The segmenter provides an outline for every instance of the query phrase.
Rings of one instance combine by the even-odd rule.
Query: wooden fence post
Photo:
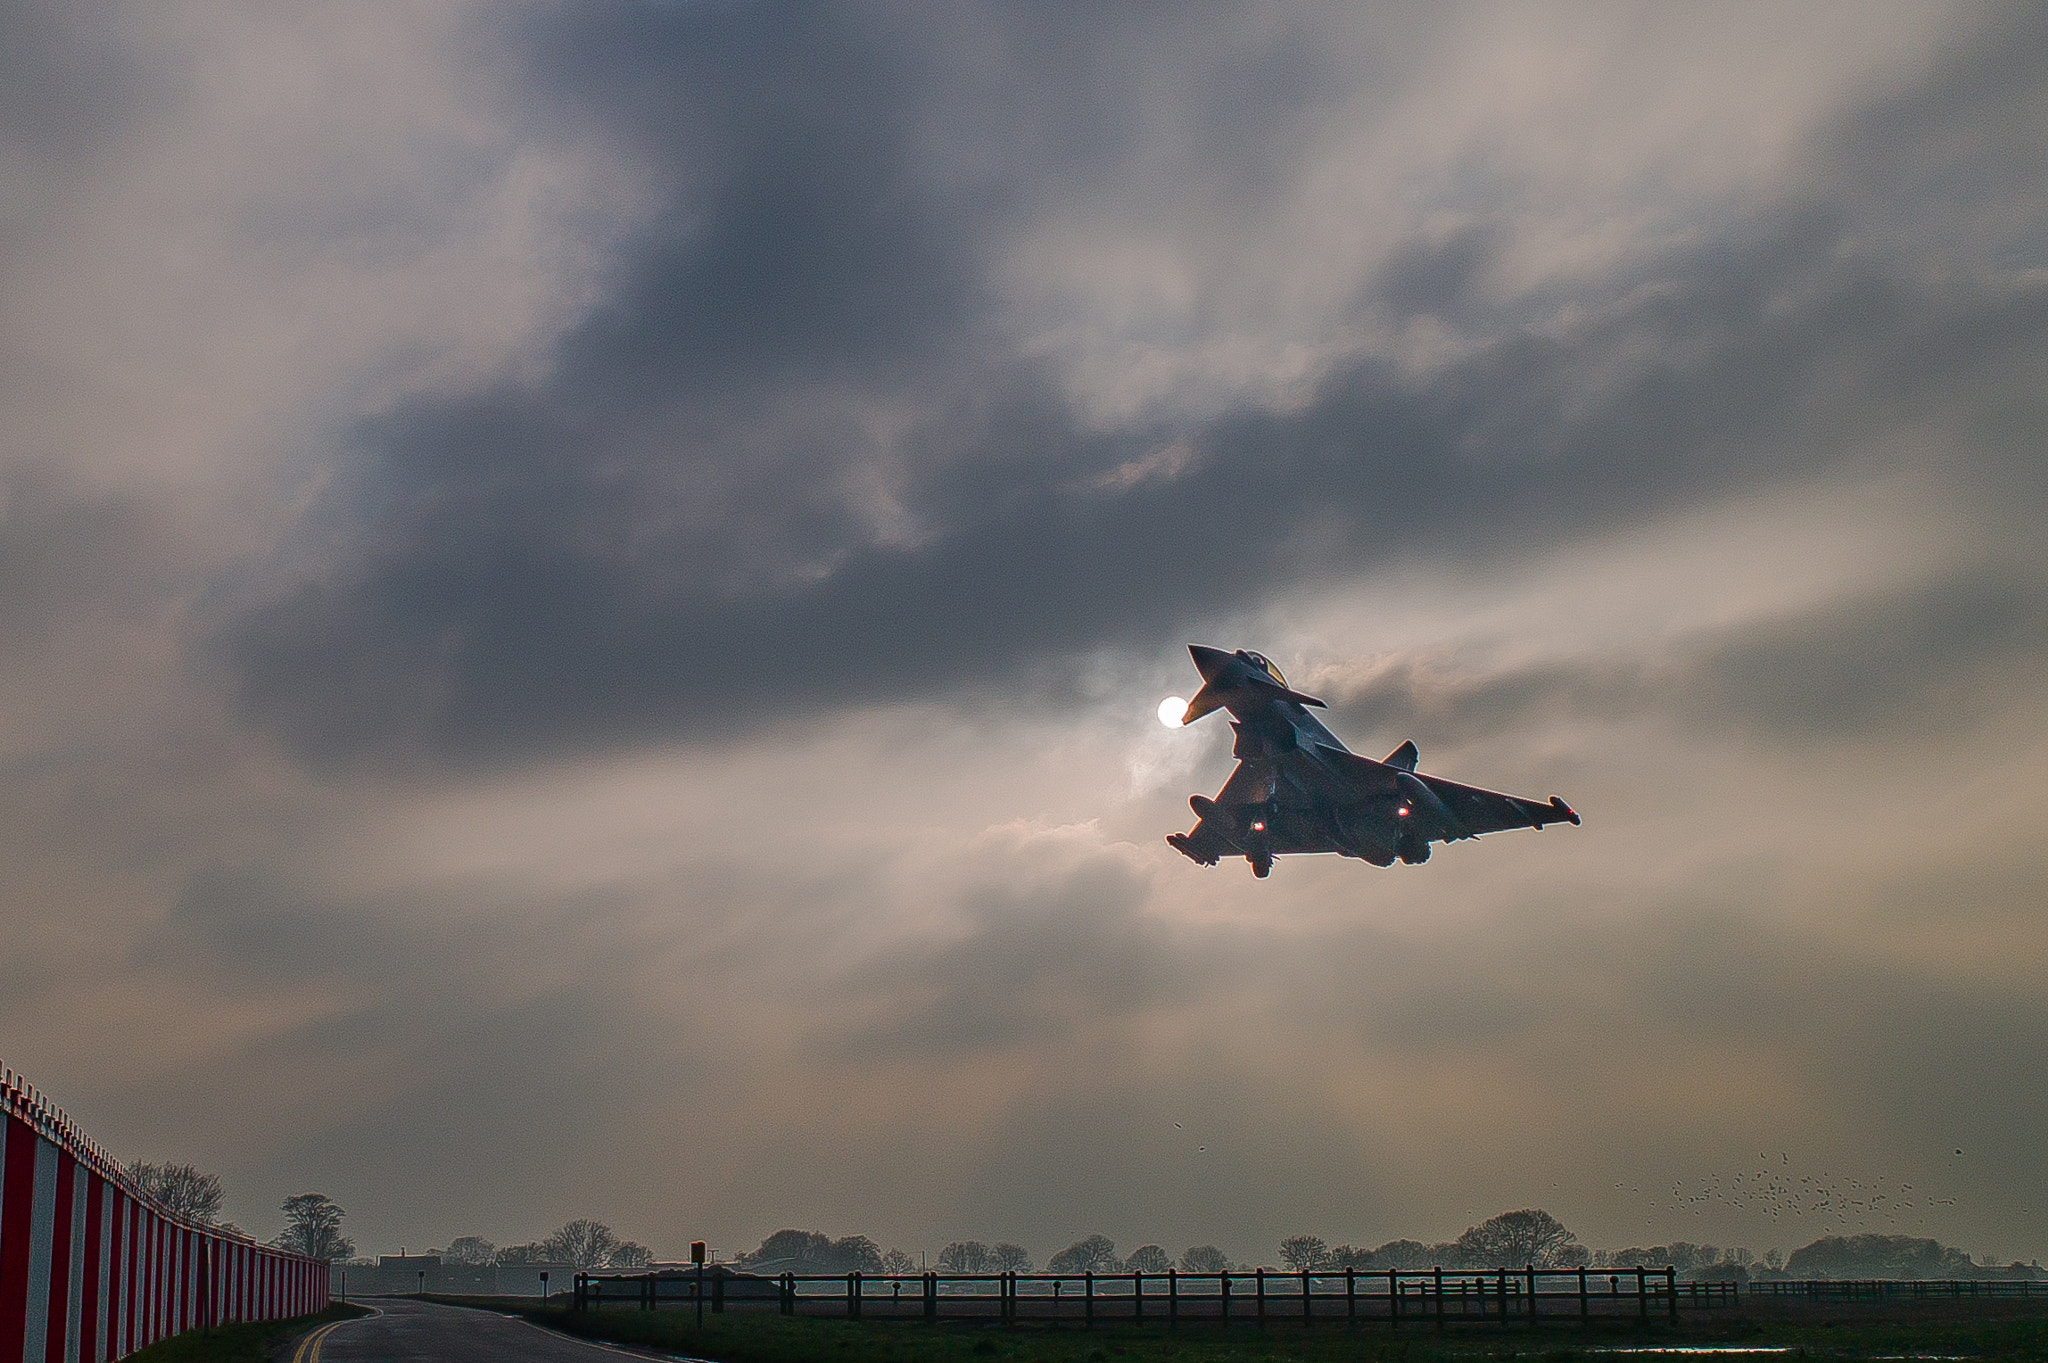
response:
[[[1143,1272],[1134,1272],[1132,1276],[1133,1280],[1133,1318],[1135,1323],[1142,1324],[1143,1320]]]
[[[1589,1321],[1589,1304],[1587,1284],[1587,1268],[1582,1264],[1577,1270],[1578,1280],[1579,1313],[1582,1323]]]
[[[1646,1321],[1648,1316],[1647,1287],[1646,1282],[1646,1271],[1642,1265],[1636,1267],[1638,1305],[1639,1309],[1639,1320]]]
[[[1084,1328],[1092,1328],[1094,1316],[1094,1272],[1090,1270],[1084,1274]]]
[[[1230,1306],[1231,1302],[1230,1283],[1230,1276],[1228,1270],[1219,1271],[1220,1293],[1220,1319],[1222,1324],[1227,1327],[1230,1320]]]
[[[1398,1330],[1400,1323],[1400,1297],[1398,1277],[1398,1270],[1388,1269],[1389,1298],[1389,1317],[1392,1329]]]
[[[846,1319],[856,1321],[861,1320],[861,1304],[860,1275],[857,1270],[847,1274],[846,1285]]]
[[[1355,1267],[1346,1267],[1346,1306],[1347,1326],[1355,1326],[1356,1320],[1356,1294]]]
[[[924,1319],[929,1323],[936,1323],[938,1316],[937,1273],[928,1271],[923,1277]]]
[[[1305,1328],[1312,1326],[1312,1293],[1309,1270],[1305,1268],[1301,1272],[1303,1322]]]
[[[1169,1311],[1168,1318],[1169,1328],[1177,1328],[1178,1313],[1177,1272],[1173,1267],[1168,1269],[1168,1303]]]
[[[1440,1265],[1433,1268],[1434,1282],[1435,1312],[1436,1329],[1440,1332],[1445,1328],[1443,1282],[1443,1271]]]
[[[1263,1266],[1255,1270],[1256,1302],[1256,1326],[1262,1330],[1266,1323],[1266,1295],[1265,1270]]]
[[[1529,1318],[1533,1324],[1538,1318],[1539,1314],[1537,1295],[1537,1271],[1534,1265],[1527,1265],[1527,1274],[1529,1298]]]
[[[1675,1284],[1675,1266],[1667,1265],[1665,1272],[1669,1319],[1676,1321],[1679,1317],[1678,1301]]]

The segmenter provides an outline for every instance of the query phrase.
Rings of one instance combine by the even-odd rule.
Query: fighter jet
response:
[[[1325,702],[1291,689],[1278,668],[1258,653],[1189,646],[1203,682],[1180,722],[1187,725],[1220,708],[1230,712],[1238,764],[1214,800],[1196,794],[1189,801],[1199,821],[1191,832],[1169,834],[1166,842],[1200,865],[1214,865],[1225,855],[1243,855],[1258,878],[1268,877],[1278,854],[1326,852],[1361,858],[1378,866],[1425,863],[1433,841],[1447,842],[1512,828],[1540,828],[1558,821],[1578,825],[1581,817],[1555,794],[1546,803],[1472,787],[1417,772],[1418,748],[1408,740],[1381,762],[1353,754],[1309,711]]]

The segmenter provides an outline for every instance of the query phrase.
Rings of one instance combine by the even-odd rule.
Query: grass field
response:
[[[1442,1335],[1425,1328],[1391,1332],[1383,1324],[1348,1331],[1338,1323],[1220,1329],[1212,1325],[1081,1328],[1058,1326],[850,1322],[737,1313],[708,1317],[701,1335],[687,1311],[614,1309],[580,1313],[523,1299],[440,1299],[516,1314],[565,1333],[727,1363],[935,1363],[1013,1360],[1017,1363],[1116,1363],[1167,1360],[1182,1363],[1377,1360],[1399,1363],[1489,1359],[1623,1360],[1635,1353],[1654,1358],[1692,1351],[1728,1356],[1732,1350],[1757,1350],[1762,1357],[1869,1359],[2048,1359],[2048,1302],[1987,1304],[1974,1306],[1759,1303],[1678,1321],[1461,1328]]]
[[[267,1363],[278,1356],[284,1345],[296,1336],[325,1323],[369,1314],[365,1308],[336,1302],[324,1312],[283,1320],[219,1326],[207,1332],[192,1330],[160,1341],[130,1356],[131,1363]]]

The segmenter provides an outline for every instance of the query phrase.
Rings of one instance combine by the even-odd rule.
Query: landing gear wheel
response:
[[[1273,860],[1270,854],[1248,856],[1255,877],[1263,879],[1269,876],[1273,868]]]
[[[1422,864],[1429,859],[1431,849],[1428,841],[1415,837],[1409,837],[1402,840],[1398,848],[1400,860],[1405,864],[1413,865]]]

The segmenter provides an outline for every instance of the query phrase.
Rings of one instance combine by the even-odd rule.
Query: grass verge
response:
[[[437,1300],[518,1315],[562,1333],[726,1363],[977,1363],[987,1359],[1026,1363],[1268,1363],[1469,1363],[1482,1359],[1587,1360],[1591,1363],[1627,1363],[1632,1351],[1658,1350],[1643,1362],[1654,1363],[1686,1350],[1783,1350],[1754,1356],[1762,1363],[1778,1358],[2048,1360],[2048,1314],[2039,1302],[2028,1312],[1854,1310],[1838,1306],[1823,1310],[1718,1313],[1673,1323],[1667,1321],[1469,1328],[1440,1335],[1426,1329],[1391,1332],[1383,1324],[1348,1331],[1339,1323],[1220,1329],[1212,1325],[1082,1328],[1025,1324],[1009,1329],[973,1323],[850,1322],[747,1313],[708,1316],[700,1335],[690,1311],[613,1309],[581,1313],[520,1298],[449,1298]]]
[[[210,1331],[190,1330],[158,1342],[129,1356],[130,1363],[266,1363],[282,1352],[282,1346],[298,1336],[325,1323],[371,1314],[366,1308],[337,1302],[321,1313],[280,1320],[217,1326]]]

